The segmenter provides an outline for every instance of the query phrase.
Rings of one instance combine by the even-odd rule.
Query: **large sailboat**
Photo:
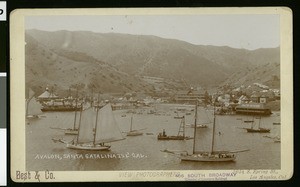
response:
[[[215,147],[215,124],[216,120],[215,113],[214,111],[213,117],[212,138],[211,142],[210,151],[195,151],[196,131],[197,130],[196,125],[194,126],[194,133],[193,150],[192,154],[188,154],[186,150],[183,155],[183,151],[181,151],[180,157],[181,161],[188,161],[207,162],[224,162],[233,161],[236,159],[236,155],[234,153],[245,151],[247,151],[248,150],[232,151],[216,151],[214,145]],[[195,125],[196,123],[197,125],[197,106],[196,104],[195,113]],[[172,152],[170,151],[163,151],[166,152]]]
[[[197,116],[197,106],[196,104],[195,113],[195,120],[194,133],[193,152],[192,154],[185,154],[181,155],[180,159],[183,161],[196,161],[207,162],[205,161],[214,162],[233,161],[236,159],[236,155],[228,151],[216,151],[214,150],[215,132],[215,120],[216,122],[215,115],[215,111],[213,115],[214,116],[213,120],[212,135],[211,147],[210,151],[196,152],[195,149],[196,132]]]
[[[81,110],[79,118],[80,124],[79,122],[78,134],[75,139],[73,139],[70,143],[60,139],[58,140],[53,139],[55,142],[58,141],[66,144],[66,147],[71,149],[88,150],[100,151],[101,150],[109,150],[111,145],[104,145],[107,143],[122,140],[124,139],[117,125],[112,111],[111,104],[106,104],[103,108],[97,107],[91,107],[85,110]]]

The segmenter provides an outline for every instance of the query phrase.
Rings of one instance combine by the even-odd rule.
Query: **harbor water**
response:
[[[273,125],[273,122],[280,122],[280,112],[275,112],[270,116],[262,117],[260,120],[261,127],[271,129],[270,133],[248,133],[244,128],[250,127],[251,124],[242,122],[245,120],[254,119],[256,126],[259,120],[251,116],[233,115],[216,115],[215,136],[215,143],[214,150],[227,150],[232,151],[249,149],[248,151],[236,153],[237,157],[234,162],[196,162],[182,161],[175,155],[163,152],[164,149],[185,151],[192,153],[194,140],[157,140],[157,135],[164,129],[167,135],[177,135],[180,125],[181,119],[175,119],[174,116],[181,115],[185,115],[185,122],[188,124],[194,124],[194,107],[190,105],[159,104],[153,107],[135,109],[131,111],[125,110],[117,110],[113,112],[121,132],[129,132],[131,120],[131,116],[133,116],[132,124],[134,129],[142,129],[143,135],[128,137],[123,133],[125,138],[124,140],[109,143],[112,148],[108,151],[88,151],[68,149],[65,144],[52,142],[52,138],[62,138],[69,141],[77,137],[74,135],[65,135],[63,130],[55,129],[56,127],[61,128],[73,128],[74,112],[46,112],[41,114],[41,118],[26,121],[26,169],[33,171],[41,170],[64,171],[88,171],[97,170],[101,171],[128,170],[194,170],[261,169],[280,169],[281,163],[281,143],[275,143],[273,139],[264,137],[265,135],[274,136],[280,136],[280,125]],[[198,123],[207,123],[208,128],[197,128],[195,142],[195,151],[208,151],[211,149],[212,135],[212,127],[213,115],[213,110],[199,107],[198,112]],[[185,129],[186,136],[193,137],[195,129],[187,126]],[[178,107],[187,109],[188,113],[176,110]]]

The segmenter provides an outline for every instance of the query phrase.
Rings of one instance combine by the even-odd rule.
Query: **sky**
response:
[[[104,16],[99,16],[95,15],[91,16],[76,16],[72,15],[66,16],[27,16],[25,19],[25,29],[37,29],[47,31],[67,30],[72,31],[90,31],[100,33],[121,33],[139,35],[152,35],[164,38],[182,40],[197,45],[228,46],[234,48],[239,48],[253,50],[260,48],[269,48],[278,47],[280,43],[280,28],[279,15],[266,14],[232,15],[225,15],[139,15],[134,15],[114,16],[110,15]]]

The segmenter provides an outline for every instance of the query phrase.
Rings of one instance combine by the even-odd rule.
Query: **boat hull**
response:
[[[197,128],[206,128],[209,126],[201,124],[197,124],[196,127]],[[186,127],[194,128],[196,126],[193,124],[186,124]]]
[[[93,145],[89,144],[88,145],[74,144],[67,144],[66,147],[70,149],[85,150],[100,151],[105,150],[109,150],[110,148],[110,146],[97,145]]]
[[[187,155],[181,156],[181,161],[186,161],[203,162],[226,162],[235,161],[236,157],[234,154],[229,154],[231,155],[225,154],[220,154],[212,155],[208,156],[208,155],[205,156],[201,155],[195,154],[193,155]]]
[[[193,139],[191,137],[177,136],[158,136],[157,139],[160,140],[184,140]]]
[[[40,110],[43,112],[57,112],[55,111],[63,112],[78,111],[82,110],[81,109],[80,107],[45,107]]]
[[[250,129],[246,128],[247,132],[250,133],[270,133],[270,129],[266,129],[262,128],[258,129]]]
[[[131,131],[133,132],[129,132],[128,131],[127,136],[136,136],[143,135],[143,133],[141,132],[137,132]]]
[[[67,135],[78,135],[78,130],[71,129],[67,129],[67,131],[66,129],[64,133]]]
[[[37,115],[28,115],[27,114],[26,119],[39,119],[39,116]]]

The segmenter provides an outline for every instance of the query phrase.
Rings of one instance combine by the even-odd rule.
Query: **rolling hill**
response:
[[[260,74],[256,76],[265,82],[272,80],[274,74],[279,77],[279,62],[280,58],[279,48],[250,50],[210,46],[195,45],[182,41],[171,39],[166,39],[154,36],[136,35],[109,33],[95,33],[87,31],[59,31],[51,32],[36,30],[26,30],[26,82],[28,86],[38,88],[43,87],[47,84],[54,84],[60,88],[66,88],[71,85],[80,84],[82,88],[89,89],[95,88],[104,92],[118,92],[137,91],[142,90],[148,92],[154,91],[154,87],[139,77],[145,76],[158,77],[168,80],[168,88],[175,89],[185,84],[185,86],[193,85],[206,87],[219,85],[225,82],[235,84],[249,73],[256,75],[255,71],[267,66],[264,74]],[[273,68],[272,73],[267,70],[268,66]],[[178,81],[182,81],[182,85],[178,85]],[[246,79],[251,80],[250,75]],[[244,80],[244,83],[252,82]]]

